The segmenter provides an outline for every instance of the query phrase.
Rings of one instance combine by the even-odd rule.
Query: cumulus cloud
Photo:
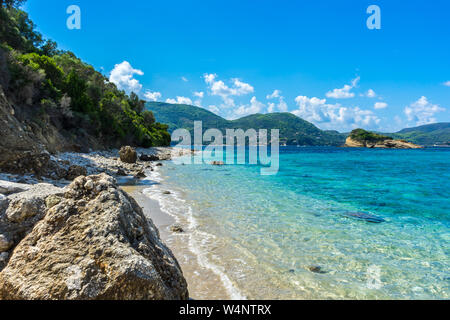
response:
[[[345,85],[343,88],[335,89],[326,93],[327,98],[342,99],[352,98],[356,95],[350,91],[355,88],[358,84],[360,80],[360,77],[356,77],[358,78],[353,79],[350,85]]]
[[[442,84],[445,86],[450,87],[450,81],[447,81]]]
[[[304,96],[298,96],[295,100],[299,109],[292,111],[292,113],[325,129],[350,130],[358,127],[362,127],[370,129],[377,128],[381,120],[370,110],[363,110],[358,107],[346,107],[339,104],[328,104],[326,99],[320,99],[315,97],[311,98]]]
[[[201,100],[204,96],[204,92],[194,92],[194,96],[200,98]]]
[[[437,122],[437,119],[434,117],[436,113],[445,111],[445,109],[436,104],[432,104],[432,103],[428,101],[427,97],[423,96],[415,102],[404,108],[404,112],[407,117],[408,121],[413,122],[417,125],[423,125]]]
[[[383,102],[377,102],[376,104],[375,102],[374,109],[383,109],[387,108],[388,104]]]
[[[148,90],[144,93],[144,98],[148,101],[156,101],[162,97],[162,94],[159,92],[152,92]]]
[[[200,106],[201,108],[202,104],[202,101],[204,97],[204,92],[194,92],[193,95],[197,98],[194,102],[194,103],[196,106]]]
[[[271,99],[279,98],[281,95],[281,91],[279,90],[274,90],[272,94],[266,96],[266,99],[270,100]]]
[[[214,113],[218,114],[220,111],[218,107],[214,105],[211,105],[207,107],[208,110]]]
[[[177,96],[177,98],[176,99],[172,99],[170,98],[166,100],[166,103],[175,104],[184,104],[191,105],[193,104],[191,99],[190,98]]]
[[[124,90],[125,92],[129,93],[133,92],[138,93],[142,90],[142,86],[138,80],[134,79],[134,75],[140,75],[140,76],[144,75],[143,71],[138,69],[134,69],[129,62],[123,61],[122,63],[116,64],[113,70],[111,71],[109,81],[115,84],[120,90]]]
[[[286,102],[285,103],[284,98],[281,94],[281,91],[279,90],[273,90],[275,91],[271,94],[266,96],[267,101],[268,100],[277,99],[278,97],[279,101],[278,104],[272,103],[272,102],[268,104],[268,112],[271,113],[276,111],[285,112],[288,110],[288,106]]]
[[[369,89],[366,94],[367,97],[371,98],[375,98],[377,96],[374,90],[373,89]]]
[[[226,85],[222,80],[217,80],[217,74],[205,74],[204,79],[209,88],[211,96],[218,96],[222,98],[224,103],[223,107],[234,107],[235,103],[233,97],[246,95],[254,92],[254,88],[250,84],[243,82],[239,79],[235,78],[231,80],[232,85],[230,86]]]
[[[248,115],[259,113],[263,111],[266,107],[265,104],[262,103],[257,100],[256,97],[252,97],[250,104],[241,106],[235,110],[234,111],[232,117],[236,118]]]

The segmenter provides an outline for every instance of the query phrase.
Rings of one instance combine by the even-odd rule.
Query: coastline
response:
[[[130,164],[122,162],[118,156],[118,150],[102,151],[87,153],[62,153],[52,156],[52,160],[65,167],[76,166],[84,169],[84,175],[90,176],[105,173],[116,178],[118,186],[136,201],[143,211],[144,215],[149,221],[151,225],[155,225],[158,233],[163,242],[175,255],[189,286],[190,298],[198,300],[225,299],[231,298],[220,276],[211,269],[202,265],[199,258],[189,245],[190,241],[186,239],[190,237],[189,232],[177,233],[169,229],[179,220],[163,210],[160,202],[148,195],[149,182],[153,173],[157,174],[158,168],[163,165],[162,163],[175,157],[191,154],[191,150],[170,148],[150,148],[146,149],[140,148],[136,149],[137,153],[156,156],[159,160],[147,161],[139,160],[135,163]],[[27,190],[44,183],[49,186],[54,186],[59,193],[64,192],[72,181],[64,179],[54,179],[24,174],[15,174],[1,173],[0,180],[3,189],[18,189],[17,197],[21,197],[23,190]],[[2,264],[6,265],[7,259]]]
[[[221,279],[213,270],[201,265],[197,255],[190,247],[188,238],[191,236],[187,229],[182,233],[176,233],[170,230],[171,226],[179,224],[176,218],[163,210],[159,201],[151,198],[143,193],[149,186],[138,185],[134,186],[121,186],[121,188],[137,201],[142,208],[146,217],[151,219],[159,231],[162,240],[172,251],[181,267],[183,274],[187,281],[191,299],[198,300],[215,300],[232,299]]]

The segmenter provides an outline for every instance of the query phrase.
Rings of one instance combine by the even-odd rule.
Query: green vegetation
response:
[[[438,123],[434,124],[420,126],[418,127],[405,129],[391,135],[395,138],[407,140],[420,145],[430,146],[437,145],[450,145],[450,123]]]
[[[23,114],[38,114],[50,119],[51,124],[73,136],[86,135],[93,136],[106,146],[118,146],[122,144],[128,144],[145,147],[166,145],[170,144],[170,136],[166,126],[156,122],[151,112],[144,110],[145,103],[135,94],[127,95],[91,66],[83,62],[72,53],[58,50],[55,42],[43,39],[42,35],[35,31],[35,26],[26,13],[18,8],[24,0],[0,0],[0,85],[9,100],[23,110]],[[35,119],[37,124],[43,119]]]
[[[360,142],[367,142],[374,143],[381,142],[387,140],[392,140],[392,138],[390,137],[375,133],[366,131],[367,130],[359,129],[355,129],[350,133],[349,137],[354,140]]]
[[[202,121],[204,131],[211,128],[215,128],[220,129],[224,134],[226,129],[240,129],[247,130],[252,128],[257,130],[262,129],[280,129],[280,141],[289,145],[311,145],[309,146],[324,145],[339,146],[343,144],[346,136],[335,131],[322,131],[309,122],[305,121],[290,113],[255,114],[239,119],[231,121],[225,119],[217,115],[202,108],[186,105],[171,104],[155,102],[149,102],[146,106],[148,110],[152,111],[158,121],[168,124],[170,133],[179,128],[187,129],[193,133],[194,121]]]

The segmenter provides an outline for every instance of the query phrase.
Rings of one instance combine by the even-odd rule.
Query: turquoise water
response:
[[[280,170],[276,176],[262,176],[258,165],[177,165],[171,162],[160,170],[163,179],[160,187],[171,188],[182,202],[179,207],[185,209],[172,212],[192,222],[189,231],[194,239],[191,245],[199,247],[206,262],[222,274],[231,285],[230,293],[254,299],[411,299],[448,299],[450,279],[450,149],[396,150],[353,149],[325,147],[304,148],[286,147],[280,149]],[[380,223],[372,223],[354,216],[358,211],[385,220]]]

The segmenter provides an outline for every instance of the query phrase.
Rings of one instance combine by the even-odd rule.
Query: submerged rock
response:
[[[170,230],[175,233],[184,233],[184,229],[179,225],[174,225],[172,226],[171,226]]]
[[[125,146],[121,148],[119,152],[121,162],[128,163],[132,164],[136,163],[137,159],[137,153],[135,149],[129,146]]]
[[[188,299],[187,285],[177,261],[170,250],[160,240],[159,233],[154,224],[144,216],[142,210],[135,201],[120,189],[112,177],[102,174],[97,176],[77,177],[65,191],[64,196],[59,203],[46,210],[43,217],[14,249],[5,268],[0,273],[0,299],[125,299]]]
[[[370,214],[362,212],[348,212],[344,214],[349,217],[358,219],[373,223],[381,223],[386,221],[383,218]]]
[[[325,270],[324,272],[321,266],[310,266],[309,265],[308,270],[314,273],[323,274],[327,273]]]

